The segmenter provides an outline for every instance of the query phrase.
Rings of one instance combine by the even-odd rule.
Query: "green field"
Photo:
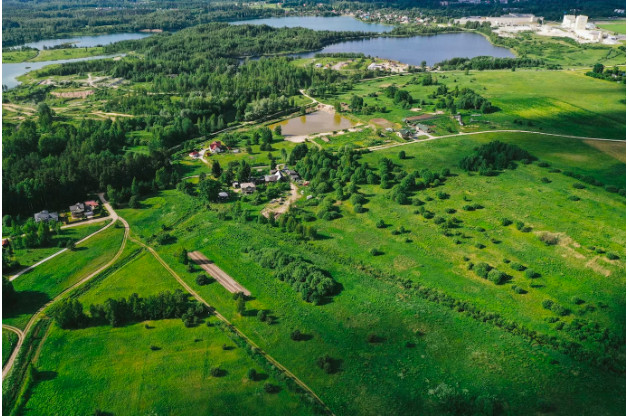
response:
[[[602,29],[621,34],[626,34],[626,21],[624,20],[619,20],[621,21],[607,22],[597,24],[598,27]]]
[[[342,219],[313,222],[323,239],[306,245],[279,230],[257,225],[216,220],[215,211],[188,212],[186,217],[177,218],[177,209],[192,209],[194,200],[171,190],[143,202],[143,210],[122,210],[121,215],[147,235],[159,231],[162,223],[171,227],[177,243],[157,248],[164,259],[191,285],[237,326],[312,387],[337,414],[363,414],[442,413],[442,408],[429,392],[440,383],[456,384],[479,396],[493,395],[507,404],[509,413],[623,413],[624,377],[575,360],[545,346],[533,346],[521,338],[426,300],[386,279],[390,273],[435,289],[517,322],[537,332],[572,340],[571,333],[556,330],[541,302],[548,297],[573,311],[562,320],[567,323],[576,318],[597,323],[615,334],[622,334],[625,315],[625,199],[595,186],[573,192],[573,179],[533,164],[492,177],[469,176],[455,169],[459,159],[477,145],[494,139],[515,142],[555,168],[593,175],[607,184],[624,185],[625,165],[616,156],[621,156],[623,144],[604,146],[566,139],[520,134],[496,134],[440,140],[397,147],[365,155],[364,159],[373,165],[382,156],[388,156],[405,169],[452,169],[455,175],[437,190],[451,194],[447,200],[435,199],[424,206],[442,217],[446,208],[456,208],[466,240],[459,245],[441,234],[434,222],[413,214],[414,206],[400,206],[385,197],[379,186],[361,186],[369,200],[366,213],[355,214],[348,202],[341,206]],[[242,251],[245,246],[282,248],[314,262],[330,272],[344,287],[331,303],[316,307],[301,301],[297,293],[250,260]],[[270,326],[251,317],[237,316],[231,296],[218,283],[200,287],[172,255],[180,246],[200,250],[252,292],[251,310],[270,309],[279,322]],[[507,285],[496,286],[466,270],[464,256],[474,263],[487,262],[514,276]],[[313,364],[324,353],[342,359],[342,372],[327,376]],[[532,282],[501,261],[506,258],[534,268],[542,277]],[[313,336],[296,355],[289,333],[297,328]],[[497,224],[501,216],[533,226],[532,232],[525,233]],[[542,230],[564,235],[561,244],[550,248],[537,238]],[[612,261],[588,249],[592,246],[620,254],[620,261]],[[464,196],[484,206],[482,210],[463,212]],[[576,295],[595,309],[582,313],[571,301]],[[382,344],[366,343],[369,332],[384,337]],[[390,231],[401,225],[411,232],[395,237]],[[375,221],[383,218],[391,227],[383,230],[375,228]],[[385,254],[372,258],[367,249],[378,246]],[[411,158],[400,162],[395,156],[403,148]],[[515,284],[528,292],[519,296],[510,289]],[[416,195],[424,200],[437,192],[431,190]],[[576,203],[565,198],[576,193],[582,198]],[[595,343],[585,339],[583,346],[596,350]],[[611,382],[618,393],[605,392]],[[541,177],[550,177],[551,184],[540,183]],[[483,250],[475,247],[477,241],[487,245]],[[403,347],[408,340],[417,347]],[[596,214],[588,219],[581,214]]]
[[[462,72],[445,72],[438,75],[439,83],[446,85],[450,90],[467,87],[490,100],[498,109],[495,113],[483,114],[473,110],[461,111],[465,125],[461,127],[450,118],[436,124],[435,135],[444,135],[459,131],[478,131],[498,129],[516,129],[582,136],[625,139],[625,86],[585,76],[582,71],[542,71],[518,69],[515,73],[508,71],[471,71],[467,76]],[[383,79],[367,81],[356,84],[353,89],[335,97],[328,97],[321,100],[331,104],[336,100],[349,103],[353,94],[363,97],[366,104],[386,107],[387,112],[353,115],[365,123],[378,117],[399,125],[405,117],[434,111],[433,102],[428,96],[436,90],[436,86],[424,86],[412,81],[416,76],[397,76]],[[416,102],[423,100],[427,103],[421,111],[406,110],[394,104],[392,99],[383,94],[384,89],[391,85],[407,90]],[[374,98],[367,96],[374,93],[378,95]],[[434,124],[432,119],[425,124]],[[523,124],[514,123],[516,119]],[[420,75],[415,78],[421,80]]]
[[[11,355],[16,344],[17,344],[18,338],[17,334],[7,329],[2,329],[2,365],[4,366],[7,361]]]
[[[123,235],[123,229],[111,227],[76,247],[76,251],[67,251],[15,279],[13,285],[18,294],[13,308],[3,310],[3,323],[22,328],[26,325],[31,316],[40,308],[60,293],[111,260],[120,247]]]
[[[53,326],[43,348],[37,367],[43,378],[36,384],[24,411],[25,415],[91,415],[96,409],[118,415],[305,415],[313,413],[295,394],[282,386],[278,393],[268,393],[263,390],[264,383],[279,384],[276,380],[264,373],[256,382],[247,378],[247,371],[252,368],[262,373],[264,369],[251,360],[243,349],[236,347],[227,334],[215,325],[210,328],[204,324],[187,329],[179,319],[132,324],[117,328],[98,326],[72,331]],[[109,298],[128,297],[132,292],[146,297],[167,290],[182,289],[175,280],[149,252],[143,251],[136,255],[137,245],[130,245],[126,264],[89,289],[80,299],[85,308],[94,303],[102,303]],[[218,366],[226,372],[223,377],[212,377],[209,370]],[[153,351],[149,346],[157,346],[161,350]]]
[[[104,47],[87,47],[85,48],[71,48],[44,50],[8,51],[3,51],[2,56],[3,63],[16,63],[28,61],[30,62],[51,61],[73,59],[101,55],[104,53]]]
[[[20,263],[22,267],[27,267],[59,251],[65,247],[54,246],[53,247],[37,248],[31,248],[15,249],[14,253],[15,257]],[[104,227],[107,221],[102,221],[104,222],[83,225],[61,230],[61,234],[54,237],[52,242],[58,242],[65,243],[70,239],[74,241],[77,241]]]

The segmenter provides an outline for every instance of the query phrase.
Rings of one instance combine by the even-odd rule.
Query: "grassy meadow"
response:
[[[626,20],[617,20],[619,21],[607,22],[601,22],[596,24],[599,28],[612,32],[620,34],[626,34]]]
[[[65,247],[62,246],[50,246],[52,247],[34,248],[29,248],[15,249],[14,252],[15,258],[18,260],[22,267],[27,267],[59,251]],[[104,222],[77,226],[61,230],[59,235],[55,235],[52,242],[58,242],[64,244],[69,240],[77,241],[95,232],[105,226],[108,221],[102,221]]]
[[[215,318],[209,317],[214,326],[209,327],[203,323],[195,327],[186,328],[180,319],[153,321],[125,325],[121,327],[95,326],[79,330],[64,330],[53,324],[37,365],[41,378],[35,385],[23,413],[27,415],[91,415],[97,410],[117,415],[305,415],[313,412],[302,400],[267,374],[215,324]],[[168,290],[182,289],[176,281],[151,254],[144,250],[138,252],[139,246],[131,243],[123,258],[125,263],[105,278],[90,286],[79,298],[85,308],[94,303],[102,304],[106,299],[127,297],[134,292],[144,297]],[[268,394],[263,388],[265,383],[280,385],[280,391]],[[256,369],[260,374],[257,380],[247,379],[248,369]],[[209,372],[214,366],[224,370],[224,376],[214,377]],[[154,345],[160,350],[150,350]]]
[[[3,323],[22,328],[27,324],[31,316],[41,307],[63,291],[108,262],[119,250],[123,236],[124,230],[115,227],[111,227],[101,233],[78,245],[75,251],[67,251],[15,279],[12,283],[18,293],[16,304],[11,308],[4,308],[3,313]]]
[[[433,220],[424,220],[411,205],[401,206],[388,199],[378,185],[360,187],[368,198],[367,213],[355,214],[348,202],[341,204],[341,219],[313,222],[322,239],[306,244],[274,227],[216,219],[216,210],[227,205],[212,205],[213,209],[196,207],[195,200],[175,191],[166,191],[143,201],[141,210],[124,209],[119,212],[145,240],[160,232],[163,223],[178,240],[172,245],[155,247],[162,257],[196,290],[239,328],[314,389],[336,414],[363,414],[442,413],[444,409],[431,392],[441,383],[466,389],[475,396],[495,396],[506,413],[546,414],[623,413],[624,377],[577,360],[544,346],[534,345],[519,337],[426,300],[375,273],[391,273],[436,289],[517,322],[539,333],[574,340],[570,332],[556,330],[552,312],[543,308],[542,301],[549,298],[572,310],[559,321],[569,324],[576,317],[622,335],[625,316],[625,198],[592,186],[574,191],[574,179],[550,170],[555,168],[593,175],[606,184],[624,185],[626,171],[619,146],[599,146],[577,140],[522,134],[494,134],[458,137],[394,147],[365,155],[363,159],[374,165],[385,155],[407,170],[451,168],[454,173],[443,186],[416,194],[436,216],[449,216],[444,209],[455,209],[464,239],[457,246],[451,237],[444,236]],[[242,252],[245,247],[277,247],[308,259],[329,272],[342,286],[342,291],[321,307],[305,303],[291,287],[282,283]],[[495,139],[520,145],[551,166],[523,165],[494,177],[469,176],[455,168],[459,159],[479,144]],[[188,273],[173,255],[180,247],[201,251],[254,294],[245,316],[238,315],[230,293],[216,283],[199,287],[193,282],[198,273]],[[466,269],[465,257],[475,263],[486,262],[513,276],[506,285],[496,286]],[[339,371],[328,376],[313,363],[325,353],[340,360]],[[532,281],[510,267],[505,258],[536,270],[541,276]],[[523,222],[533,230],[527,233],[499,224],[501,216]],[[559,245],[547,246],[538,237],[545,230],[561,237]],[[270,325],[256,320],[255,312],[268,309],[277,320]],[[288,335],[296,328],[311,336],[308,341],[295,344]],[[464,211],[465,197],[485,208],[471,212]],[[620,260],[611,260],[589,247],[619,254]],[[390,231],[402,225],[411,232],[396,236]],[[378,246],[384,254],[373,258],[367,250]],[[596,352],[597,344],[586,339],[581,345]],[[365,340],[370,333],[383,339],[376,344]],[[390,226],[377,230],[375,222],[381,218]],[[396,156],[402,148],[410,158],[400,161]],[[435,197],[439,190],[450,195],[444,201]],[[513,292],[512,285],[525,289],[524,295]],[[581,201],[566,200],[577,193]],[[575,296],[585,303],[572,304]],[[551,183],[539,182],[545,176]]]
[[[446,116],[435,116],[442,121],[428,120],[426,124],[435,125],[435,135],[446,135],[460,131],[464,132],[500,129],[516,129],[591,137],[624,139],[626,121],[625,86],[585,76],[583,71],[546,71],[517,69],[517,71],[471,71],[468,75],[461,71],[444,72],[437,75],[440,84],[445,84],[451,92],[456,86],[470,88],[490,101],[499,110],[489,114],[480,114],[473,110],[460,110],[465,126],[461,126]],[[422,86],[420,82],[422,78],[421,74],[410,76],[397,76],[361,82],[355,85],[353,89],[338,95],[320,99],[328,104],[337,101],[349,103],[353,95],[362,96],[366,104],[386,107],[387,111],[352,116],[366,123],[377,118],[385,119],[394,124],[401,124],[403,118],[434,111],[434,100],[428,96],[437,90],[437,86]],[[384,96],[384,89],[392,85],[408,91],[416,102],[425,101],[426,105],[413,104],[413,107],[422,107],[420,111],[406,110],[394,104],[392,99]]]

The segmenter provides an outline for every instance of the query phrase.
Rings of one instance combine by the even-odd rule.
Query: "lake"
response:
[[[395,26],[376,23],[366,23],[349,16],[335,16],[331,17],[311,16],[295,17],[278,17],[229,22],[237,25],[241,24],[266,25],[277,28],[286,27],[301,27],[314,30],[343,31],[357,31],[382,33],[392,31]]]
[[[31,62],[15,63],[2,63],[2,84],[9,89],[13,88],[19,85],[21,83],[16,78],[31,71],[38,70],[49,65],[73,62],[99,59],[115,57],[115,55],[104,55],[100,56],[96,56],[80,58],[52,61]]]
[[[403,63],[418,66],[424,61],[430,66],[444,60],[458,57],[471,58],[479,56],[506,57],[515,57],[509,49],[492,45],[484,36],[473,33],[446,33],[444,34],[416,36],[408,38],[397,38],[385,37],[341,42],[329,45],[320,51],[297,54],[296,56],[303,58],[314,57],[316,53],[334,53],[341,52],[362,53],[366,55],[399,61]]]
[[[294,137],[290,140],[295,141],[304,140],[305,136],[318,133],[327,133],[351,128],[353,124],[350,120],[338,114],[319,110],[306,115],[301,116],[282,121],[269,127],[273,129],[278,125],[282,127],[282,135],[289,137]]]
[[[110,34],[90,36],[80,36],[72,38],[44,40],[21,45],[41,50],[45,47],[51,47],[67,43],[71,43],[78,47],[91,47],[108,45],[120,41],[141,39],[151,35],[143,33],[119,33],[117,34]],[[10,89],[20,84],[16,78],[31,71],[40,69],[48,65],[105,58],[113,56],[94,56],[90,57],[63,60],[34,62],[12,63],[2,63],[2,84]]]
[[[49,48],[60,45],[70,43],[78,47],[91,47],[108,45],[117,42],[127,40],[135,40],[144,38],[151,35],[146,33],[119,33],[115,34],[109,34],[89,36],[78,36],[73,38],[55,39],[45,40],[24,44],[19,47],[24,46],[41,50],[45,47]]]

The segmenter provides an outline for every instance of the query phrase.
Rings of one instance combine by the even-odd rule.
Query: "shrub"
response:
[[[354,206],[354,212],[360,214],[358,213],[363,213],[365,212],[365,208],[360,204],[358,204]]]
[[[501,218],[500,221],[501,225],[504,226],[508,226],[512,224],[512,221],[509,219],[505,218]]]
[[[554,303],[552,300],[547,299],[542,301],[542,306],[544,309],[551,310]]]
[[[476,231],[481,232],[485,232],[485,229],[482,227],[476,227]]]
[[[452,208],[449,208],[445,209],[445,212],[449,214],[453,214],[456,213],[456,210]]]
[[[467,211],[471,211],[475,210],[474,206],[470,205],[464,205],[463,208],[463,210]]]
[[[541,160],[538,164],[539,167],[546,168],[550,166],[550,164],[546,162],[542,161]]]
[[[580,183],[576,183],[572,184],[572,187],[578,189],[585,189],[585,185],[584,185]]]
[[[272,384],[267,382],[267,383],[264,384],[263,388],[266,393],[273,394],[279,392],[280,388],[279,386]]]
[[[370,254],[373,256],[378,256],[383,254],[380,250],[376,248],[372,248],[370,251]]]
[[[485,263],[481,262],[483,263],[478,263],[474,268],[474,272],[480,277],[481,277],[487,280],[489,272],[493,269],[492,268],[489,264]]]
[[[568,197],[569,200],[574,201],[580,201],[580,198],[578,196],[572,195]]]
[[[508,264],[510,263],[510,260],[507,258],[503,258],[503,263]]]
[[[518,286],[513,285],[512,289],[515,293],[520,294],[525,294],[527,293],[526,290],[523,289]]]
[[[268,314],[266,310],[259,310],[256,315],[258,320],[261,322],[265,322],[268,318]]]
[[[525,276],[530,279],[532,279],[540,277],[540,274],[529,268],[525,270]]]
[[[445,219],[442,217],[437,217],[434,219],[434,223],[437,224],[441,224],[445,222]]]
[[[524,228],[525,224],[523,222],[519,221],[517,221],[515,225],[517,229],[517,230],[521,231]]]
[[[492,269],[488,274],[488,275],[487,279],[497,285],[503,284],[508,278],[508,276],[504,273],[496,269]]]
[[[618,187],[611,185],[609,185],[605,187],[605,189],[607,192],[616,193],[619,191]]]
[[[291,332],[290,337],[293,341],[301,341],[304,337],[304,336],[299,329],[298,331],[298,329]]]
[[[473,208],[476,210],[483,209],[484,207],[484,206],[478,203],[474,203],[476,204],[473,204]]]
[[[579,305],[583,304],[585,301],[582,299],[576,296],[575,296],[571,298],[571,302],[574,304]]]
[[[616,254],[611,252],[607,252],[606,257],[610,260],[618,260],[619,258],[620,257]]]
[[[486,246],[484,244],[480,243],[476,243],[475,246],[476,248],[480,249],[484,249]]]
[[[474,263],[472,262],[468,262],[467,264],[467,268],[468,270],[472,270],[474,267]]]
[[[256,370],[254,369],[249,369],[247,373],[247,376],[249,380],[256,381],[258,376],[258,374]]]
[[[517,271],[523,271],[527,268],[521,264],[517,262],[512,262],[510,265],[511,268]]]
[[[384,223],[383,219],[381,219],[376,223],[376,227],[379,228],[385,228],[387,226],[385,222]]]
[[[539,239],[547,245],[554,245],[558,244],[559,240],[559,238],[557,235],[553,235],[549,233],[545,232],[539,236]]]
[[[379,343],[385,340],[381,337],[373,333],[369,333],[367,336],[367,342],[370,343]]]
[[[441,200],[444,200],[449,198],[449,194],[446,193],[442,191],[439,191],[437,194],[437,198]]]
[[[555,313],[560,316],[565,316],[569,314],[570,312],[570,310],[560,305],[561,304],[554,303],[551,308],[551,310]]]
[[[200,286],[212,283],[214,279],[204,274],[202,274],[196,277],[196,284]]]
[[[318,358],[316,362],[317,366],[329,374],[336,372],[337,368],[337,361],[328,355],[324,355],[326,356],[320,357]]]
[[[552,182],[551,180],[546,177],[544,177],[539,180],[543,183],[547,183],[547,184]]]
[[[225,375],[225,371],[218,367],[212,367],[210,370],[210,372],[211,376],[216,377],[220,377]]]

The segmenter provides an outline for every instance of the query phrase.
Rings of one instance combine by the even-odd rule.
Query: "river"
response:
[[[376,23],[366,23],[349,16],[335,16],[331,17],[311,16],[292,16],[290,17],[276,17],[230,22],[237,25],[241,24],[266,25],[277,28],[286,27],[301,27],[314,30],[325,30],[337,32],[342,31],[354,31],[384,33],[392,31],[395,26]]]

